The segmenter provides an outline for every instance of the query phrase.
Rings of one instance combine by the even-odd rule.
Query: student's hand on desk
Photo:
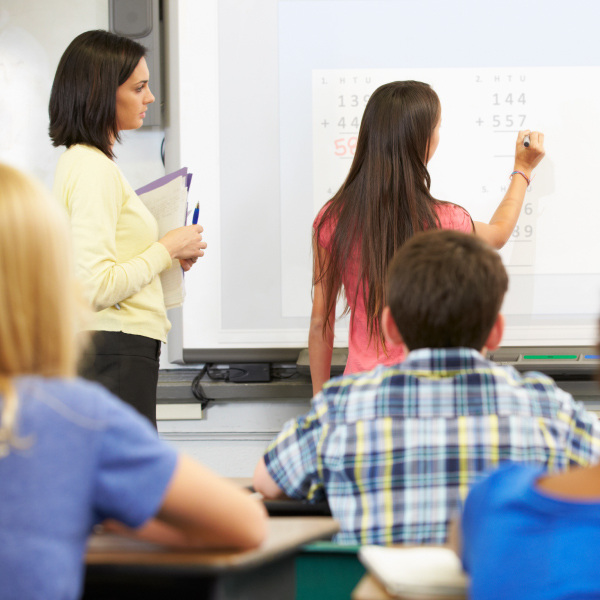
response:
[[[101,526],[94,529],[94,533],[109,533],[146,542],[164,545],[176,548],[199,549],[205,549],[212,546],[204,541],[185,536],[181,531],[171,526],[156,519],[151,519],[138,529],[131,528],[115,520],[107,520],[103,522]]]
[[[170,230],[164,237],[159,240],[165,247],[173,259],[196,259],[204,255],[204,250],[207,246],[206,242],[202,241],[202,234],[203,228],[199,225],[190,225]]]
[[[225,480],[187,456],[179,454],[176,467],[163,497],[162,504],[154,517],[135,530],[113,520],[103,523],[105,531],[133,537],[141,540],[187,548],[224,548],[244,550],[256,548],[264,541],[268,530],[268,516],[263,503],[251,498],[248,491],[229,481]]]
[[[527,130],[523,130],[518,133],[515,154],[515,165],[514,170],[518,171],[522,171],[529,177],[531,177],[531,172],[541,161],[545,155],[544,144],[544,134],[539,132]],[[530,143],[528,147],[524,145],[524,137],[529,134]]]

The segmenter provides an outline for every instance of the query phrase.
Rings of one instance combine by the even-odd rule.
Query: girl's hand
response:
[[[519,131],[517,139],[515,154],[515,163],[514,170],[523,171],[530,178],[532,170],[541,162],[545,154],[544,145],[544,134],[539,132],[527,130]],[[530,144],[528,147],[524,146],[524,137],[529,134]]]

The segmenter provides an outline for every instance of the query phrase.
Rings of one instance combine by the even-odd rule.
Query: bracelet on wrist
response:
[[[527,182],[527,186],[529,186],[531,182],[530,178],[523,172],[521,171],[516,170],[511,173],[510,177],[512,180],[513,175],[518,174],[522,176],[526,181]]]

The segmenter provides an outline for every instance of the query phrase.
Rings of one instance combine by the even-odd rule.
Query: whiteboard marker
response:
[[[523,144],[524,144],[525,147],[529,147],[530,145],[530,137],[527,133],[527,135],[525,135]]]

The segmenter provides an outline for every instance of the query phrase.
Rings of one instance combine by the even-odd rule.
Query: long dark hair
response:
[[[74,39],[62,55],[54,78],[49,105],[50,123],[49,134],[54,146],[85,144],[99,148],[108,158],[113,158],[112,143],[119,140],[116,113],[116,89],[129,78],[146,51],[142,45],[130,39],[102,30],[93,30],[81,34]]]
[[[320,278],[312,283],[322,283],[328,312],[334,310],[342,285],[342,275],[359,255],[359,280],[363,283],[357,287],[356,295],[362,294],[366,311],[369,339],[377,338],[385,352],[385,343],[379,323],[384,304],[387,267],[397,249],[416,232],[440,227],[435,208],[440,202],[430,194],[430,177],[426,164],[431,136],[440,117],[440,104],[438,96],[428,84],[414,81],[399,81],[383,85],[372,94],[365,109],[359,132],[355,155],[346,180],[327,205],[313,234],[317,244],[329,226],[334,223],[334,232],[325,258],[316,257],[319,266]],[[330,326],[326,319],[323,332]],[[346,298],[346,312],[350,309]]]

